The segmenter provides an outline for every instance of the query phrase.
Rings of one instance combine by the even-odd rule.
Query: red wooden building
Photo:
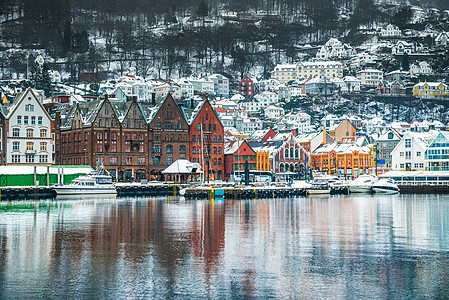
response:
[[[218,116],[207,99],[203,103],[199,103],[192,116],[190,124],[190,161],[193,162],[200,163],[205,175],[205,179],[216,180],[223,180],[224,170],[224,128]],[[201,155],[201,148],[203,145],[203,155]]]
[[[246,76],[240,81],[239,86],[239,94],[246,97],[250,97],[254,95],[254,83],[252,79],[247,76]]]

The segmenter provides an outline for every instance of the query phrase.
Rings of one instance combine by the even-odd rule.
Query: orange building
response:
[[[334,143],[332,144],[323,144],[312,153],[311,158],[311,168],[323,172],[330,174],[338,174],[353,177],[358,177],[359,174],[368,174],[372,165],[371,150],[367,147],[360,147],[351,143]]]
[[[342,142],[342,139],[355,141],[356,137],[356,128],[352,125],[350,121],[345,119],[346,120],[342,120],[340,124],[333,130],[329,130],[329,135],[333,138],[338,142]]]
[[[270,171],[270,166],[269,151],[256,151],[256,156],[257,163],[256,161],[257,167],[257,171]]]

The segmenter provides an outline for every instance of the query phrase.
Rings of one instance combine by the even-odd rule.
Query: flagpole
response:
[[[204,166],[204,157],[203,140],[203,128],[202,123],[200,123],[201,127],[201,162],[203,171],[202,178],[202,184],[204,184],[204,171],[205,173]]]

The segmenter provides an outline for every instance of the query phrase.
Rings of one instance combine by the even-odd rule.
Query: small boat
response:
[[[309,195],[322,194],[330,194],[330,188],[328,183],[312,183],[312,185],[306,189],[306,193]]]
[[[351,193],[371,193],[372,191],[372,186],[378,181],[378,177],[374,175],[360,175],[359,177],[352,181],[348,184],[348,188]]]
[[[87,175],[80,176],[75,179],[68,185],[58,185],[52,186],[57,195],[74,195],[97,194],[117,194],[116,188],[112,181],[112,178],[104,168],[105,167],[101,167]]]
[[[399,188],[396,184],[393,179],[387,178],[382,178],[373,185],[372,188],[373,192],[378,193],[389,193],[387,194],[399,193],[400,189]]]
[[[306,188],[307,195],[308,194],[329,194],[332,186],[336,184],[341,183],[337,176],[329,175],[318,175],[316,176],[315,176],[311,184],[311,186]]]

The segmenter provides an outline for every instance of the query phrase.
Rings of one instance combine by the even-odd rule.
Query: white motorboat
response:
[[[395,193],[399,193],[400,189],[399,188],[396,184],[393,179],[387,178],[382,178],[373,185],[372,188],[373,192],[378,193],[387,193],[391,194]]]
[[[112,178],[103,167],[87,175],[80,176],[75,179],[68,185],[55,185],[53,188],[57,195],[74,195],[97,194],[109,194],[109,195],[117,193],[115,186],[112,181]]]
[[[315,176],[311,184],[311,186],[306,188],[307,195],[308,194],[329,194],[332,186],[336,185],[341,184],[341,182],[337,176],[329,175],[319,175]]]
[[[378,177],[374,175],[360,175],[359,177],[352,181],[348,184],[348,188],[351,193],[371,193],[372,191],[372,186],[378,181]]]
[[[330,188],[328,183],[312,183],[312,185],[306,189],[306,193],[309,195],[322,194],[330,194]]]

